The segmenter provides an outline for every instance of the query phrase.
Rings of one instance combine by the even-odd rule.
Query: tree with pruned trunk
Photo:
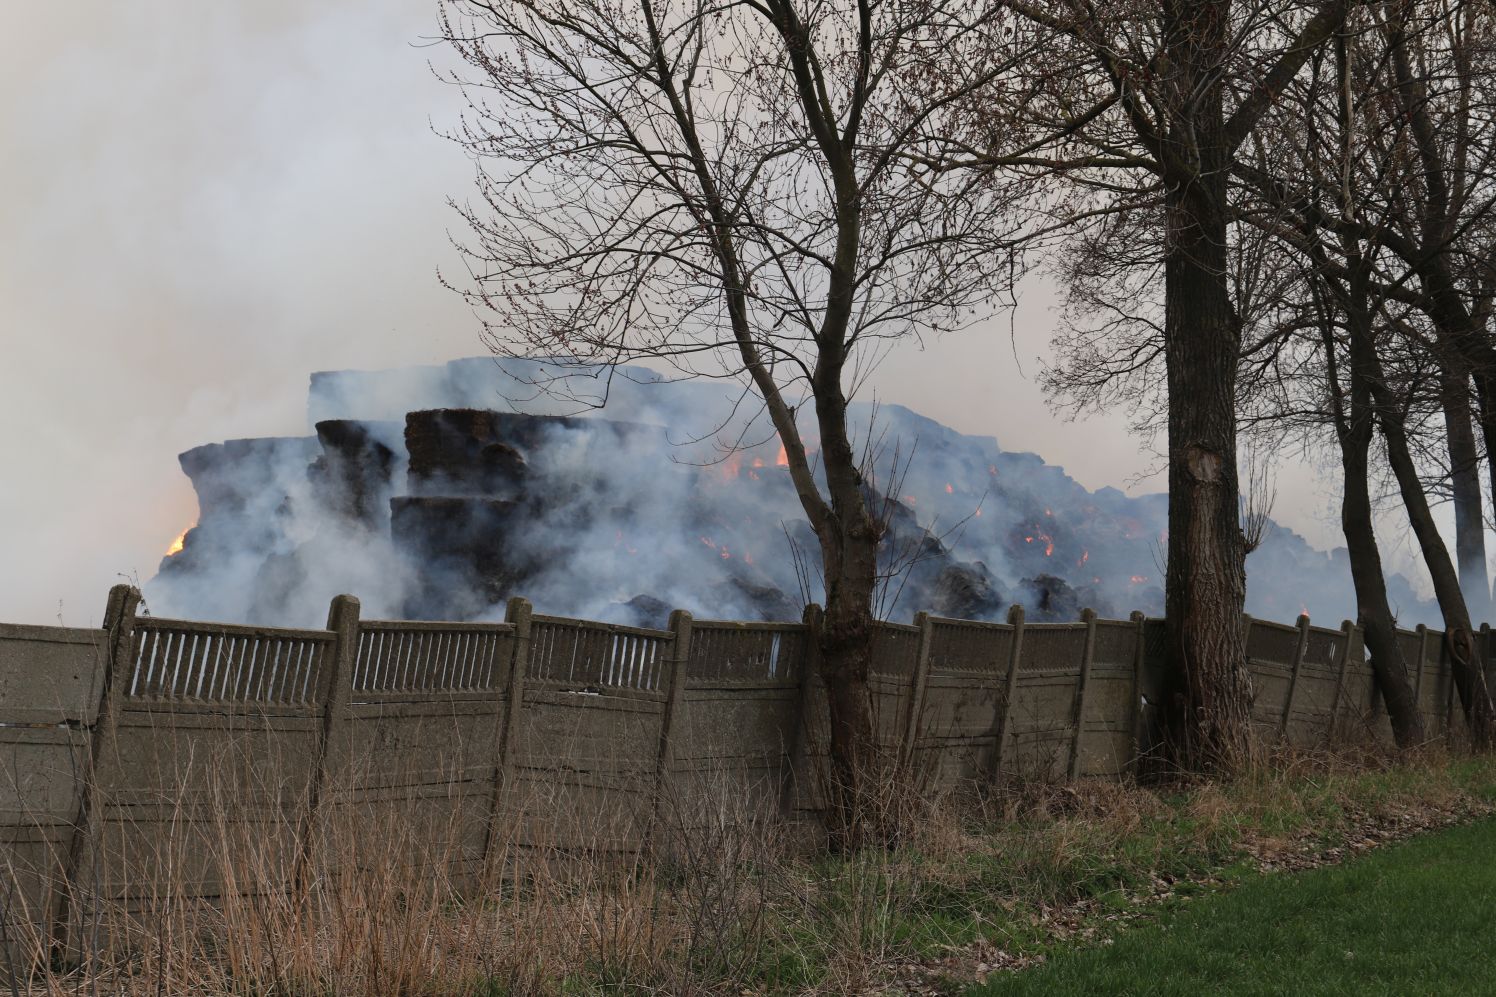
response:
[[[1152,232],[1162,286],[1159,340],[1166,377],[1169,522],[1166,580],[1167,640],[1174,686],[1164,708],[1175,758],[1188,767],[1231,769],[1248,757],[1251,693],[1242,629],[1245,577],[1237,460],[1236,376],[1242,329],[1231,286],[1229,174],[1256,123],[1319,48],[1338,32],[1352,1],[1230,0],[1001,0],[1003,6],[1051,40],[1021,107],[1000,109],[998,119],[1018,116],[1030,123],[1031,143],[1017,150],[988,145],[996,129],[980,115],[942,151],[946,168],[986,171],[1007,167],[1033,170],[1054,182],[1057,225],[1070,232],[1121,223]]]
[[[1372,471],[1384,466],[1395,482],[1432,577],[1456,659],[1456,676],[1470,728],[1483,741],[1490,727],[1490,699],[1478,670],[1469,666],[1470,624],[1459,577],[1430,510],[1430,486],[1443,486],[1479,509],[1479,482],[1469,489],[1473,454],[1465,379],[1448,373],[1460,357],[1440,329],[1441,311],[1420,272],[1430,269],[1425,254],[1412,249],[1430,228],[1425,157],[1414,154],[1416,115],[1409,114],[1405,91],[1416,88],[1440,112],[1435,160],[1463,163],[1455,233],[1487,231],[1492,199],[1479,193],[1489,179],[1489,128],[1478,127],[1492,103],[1470,96],[1490,89],[1475,67],[1491,62],[1469,39],[1485,36],[1465,18],[1423,17],[1413,58],[1397,59],[1396,50],[1414,44],[1406,5],[1387,5],[1404,19],[1402,29],[1388,31],[1387,11],[1357,8],[1331,46],[1319,49],[1258,122],[1233,164],[1228,278],[1244,336],[1237,367],[1238,421],[1258,434],[1297,434],[1311,443],[1330,427],[1345,475],[1342,514],[1359,609],[1373,666],[1400,743],[1420,741],[1421,726],[1396,640],[1373,526]],[[1161,417],[1170,400],[1149,377],[1165,356],[1165,331],[1146,283],[1165,258],[1165,245],[1139,236],[1135,219],[1109,219],[1070,247],[1065,257],[1074,310],[1093,324],[1063,334],[1050,384],[1078,402],[1131,401],[1145,424]],[[1484,539],[1457,507],[1457,543],[1467,564]],[[1469,271],[1473,254],[1457,250],[1466,237],[1458,234],[1449,248],[1425,247]],[[1378,428],[1385,445],[1380,462],[1370,450]],[[1403,73],[1409,64],[1419,66],[1415,79]]]
[[[890,340],[957,327],[1009,286],[1017,271],[1012,236],[1019,221],[1012,189],[988,178],[920,166],[921,156],[963,107],[1008,103],[1020,68],[1033,59],[1032,33],[1013,32],[1013,18],[978,0],[845,0],[747,0],[714,4],[705,0],[448,0],[442,5],[441,32],[466,67],[451,76],[466,98],[464,122],[454,134],[478,163],[476,203],[457,203],[471,233],[459,245],[470,266],[458,289],[484,318],[486,340],[498,354],[549,358],[552,390],[571,390],[580,376],[598,403],[621,364],[644,359],[673,376],[733,378],[779,438],[801,506],[819,542],[825,592],[818,661],[828,694],[836,833],[853,846],[869,831],[865,788],[876,763],[868,682],[881,522],[870,505],[866,457],[847,421],[847,401]]]

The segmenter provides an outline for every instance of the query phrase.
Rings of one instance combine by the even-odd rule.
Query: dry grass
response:
[[[246,793],[246,756],[223,756],[183,772],[170,818],[132,851],[95,856],[88,898],[66,959],[51,958],[45,938],[21,916],[8,917],[7,948],[13,994],[466,995],[630,993],[862,993],[943,988],[942,979],[972,979],[995,965],[1021,965],[1063,939],[1100,931],[1127,912],[1231,872],[1346,846],[1371,823],[1409,814],[1456,813],[1496,785],[1496,764],[1429,751],[1413,756],[1280,752],[1232,783],[1181,783],[1149,788],[1106,782],[1060,785],[1016,778],[978,797],[932,797],[912,774],[890,768],[876,795],[894,844],[843,855],[805,854],[779,815],[778,787],[753,784],[739,773],[720,772],[666,792],[657,811],[641,786],[635,814],[603,816],[554,789],[506,810],[494,830],[487,863],[473,848],[488,809],[485,796],[439,798],[420,805],[359,799],[341,786],[298,875],[302,799],[264,780]],[[648,841],[642,852],[614,848],[623,839]]]

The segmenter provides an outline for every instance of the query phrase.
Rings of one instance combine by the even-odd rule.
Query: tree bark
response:
[[[1441,368],[1441,401],[1445,420],[1447,449],[1450,461],[1451,491],[1455,517],[1457,568],[1461,587],[1471,619],[1477,621],[1490,619],[1491,593],[1488,574],[1478,445],[1473,431],[1468,378],[1461,366],[1449,362]]]
[[[1198,157],[1190,164],[1175,162],[1166,171],[1165,348],[1168,387],[1169,511],[1166,592],[1166,624],[1174,690],[1167,703],[1166,722],[1175,759],[1188,768],[1233,770],[1248,759],[1252,694],[1241,622],[1245,593],[1245,550],[1240,526],[1237,457],[1236,383],[1241,332],[1228,287],[1226,167],[1230,156],[1223,113],[1223,95],[1213,67],[1224,51],[1229,3],[1170,4],[1166,45],[1178,59],[1181,90],[1197,81],[1201,92],[1174,126],[1187,131]]]
[[[815,389],[824,467],[830,499],[830,518],[820,536],[828,597],[819,647],[821,676],[827,688],[830,726],[832,842],[839,847],[854,848],[887,834],[885,814],[877,812],[880,800],[876,782],[883,770],[874,735],[869,680],[874,622],[873,607],[879,527],[862,491],[862,478],[847,429],[846,402],[840,386],[840,372],[824,353],[816,374]]]
[[[1417,745],[1426,737],[1396,633],[1375,532],[1369,481],[1369,453],[1375,425],[1375,410],[1372,401],[1372,378],[1377,372],[1369,316],[1365,307],[1364,266],[1353,267],[1352,287],[1345,302],[1350,334],[1350,405],[1343,405],[1335,366],[1333,341],[1326,341],[1326,353],[1344,476],[1341,518],[1349,556],[1358,614],[1375,681],[1390,718],[1396,742],[1401,749]],[[1359,263],[1359,250],[1353,250],[1353,258]]]
[[[1401,409],[1387,384],[1373,348],[1370,359],[1375,368],[1372,384],[1374,399],[1389,458],[1408,516],[1431,576],[1447,634],[1456,641],[1461,630],[1465,636],[1466,654],[1452,653],[1454,677],[1473,742],[1480,747],[1491,742],[1493,706],[1483,671],[1473,660],[1470,619],[1453,561],[1434,520],[1408,444]]]
[[[1426,736],[1408,678],[1407,667],[1396,638],[1395,625],[1388,600],[1379,552],[1374,532],[1367,476],[1367,467],[1370,436],[1368,432],[1365,442],[1342,446],[1342,460],[1345,476],[1345,493],[1343,497],[1341,515],[1350,561],[1358,615],[1375,680],[1389,714],[1396,744],[1403,749],[1420,744]]]
[[[1225,224],[1195,192],[1174,192],[1170,206],[1170,250],[1166,265],[1166,357],[1169,391],[1169,523],[1166,610],[1168,641],[1177,685],[1171,726],[1176,750],[1187,767],[1233,769],[1247,757],[1251,695],[1241,622],[1245,593],[1245,556],[1239,522],[1235,396],[1239,330],[1229,299],[1225,274]]]

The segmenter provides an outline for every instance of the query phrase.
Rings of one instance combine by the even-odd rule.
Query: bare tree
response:
[[[818,658],[827,689],[838,833],[853,846],[863,833],[862,788],[875,759],[868,684],[880,524],[865,487],[866,466],[847,420],[848,400],[882,350],[896,338],[959,327],[1015,278],[1010,236],[1017,222],[1008,189],[987,177],[935,172],[919,166],[920,155],[961,106],[1001,103],[1029,44],[1002,13],[977,0],[819,2],[811,0],[446,0],[441,32],[467,67],[453,76],[468,104],[458,138],[477,161],[479,202],[457,205],[472,233],[461,245],[470,267],[460,289],[484,318],[487,341],[500,354],[550,358],[556,371],[551,390],[592,385],[572,396],[600,403],[620,364],[645,359],[677,376],[734,378],[755,398],[782,445],[799,501],[819,543],[826,602]]]
[[[1442,419],[1456,504],[1457,548],[1469,560],[1472,527],[1482,551],[1479,481],[1469,470],[1476,457],[1462,373],[1451,311],[1446,295],[1435,293],[1441,270],[1412,248],[1439,232],[1450,233],[1446,212],[1452,209],[1467,222],[1484,218],[1493,202],[1479,199],[1488,157],[1466,123],[1445,122],[1438,138],[1418,135],[1432,119],[1410,111],[1409,91],[1420,93],[1420,106],[1436,105],[1431,92],[1453,79],[1466,97],[1448,102],[1450,119],[1471,115],[1468,53],[1439,42],[1456,10],[1446,3],[1430,5],[1441,17],[1424,18],[1412,60],[1411,3],[1374,9],[1338,37],[1334,73],[1315,73],[1297,88],[1292,108],[1260,136],[1263,152],[1236,172],[1246,181],[1247,217],[1305,263],[1309,293],[1324,345],[1322,374],[1346,472],[1343,515],[1359,606],[1375,670],[1401,743],[1416,741],[1422,732],[1395,641],[1371,523],[1367,455],[1373,423],[1381,430],[1391,471],[1430,573],[1456,661],[1455,676],[1470,729],[1479,744],[1490,740],[1493,720],[1492,701],[1479,667],[1470,658],[1472,623],[1459,571],[1434,521],[1427,488],[1417,465],[1420,406]],[[1464,164],[1458,195],[1427,193],[1442,186],[1436,167],[1447,158]],[[1348,372],[1349,388],[1341,392],[1340,369]],[[1461,145],[1458,156],[1445,149],[1445,141]],[[1342,331],[1347,358],[1337,360]]]
[[[1255,124],[1316,50],[1339,30],[1352,1],[1232,0],[1003,0],[1003,5],[1050,38],[1045,77],[1025,99],[1022,111],[1040,133],[1027,148],[1015,151],[983,149],[984,128],[963,135],[950,153],[951,165],[1020,166],[1047,171],[1079,194],[1061,203],[1061,225],[1085,227],[1122,211],[1152,220],[1162,292],[1159,325],[1167,395],[1169,517],[1166,610],[1173,687],[1165,709],[1175,755],[1185,766],[1230,769],[1247,757],[1252,694],[1240,621],[1245,592],[1244,547],[1239,521],[1236,382],[1243,331],[1231,287],[1229,174]]]

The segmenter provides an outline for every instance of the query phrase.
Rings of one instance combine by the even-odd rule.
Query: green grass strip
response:
[[[1058,951],[1045,965],[1016,974],[994,976],[970,995],[1079,994],[1155,995],[1217,993],[1244,994],[1487,994],[1496,989],[1496,820],[1488,819],[1384,847],[1344,865],[1250,879],[1226,893],[1202,896],[1152,922],[1121,932],[1110,946]]]

